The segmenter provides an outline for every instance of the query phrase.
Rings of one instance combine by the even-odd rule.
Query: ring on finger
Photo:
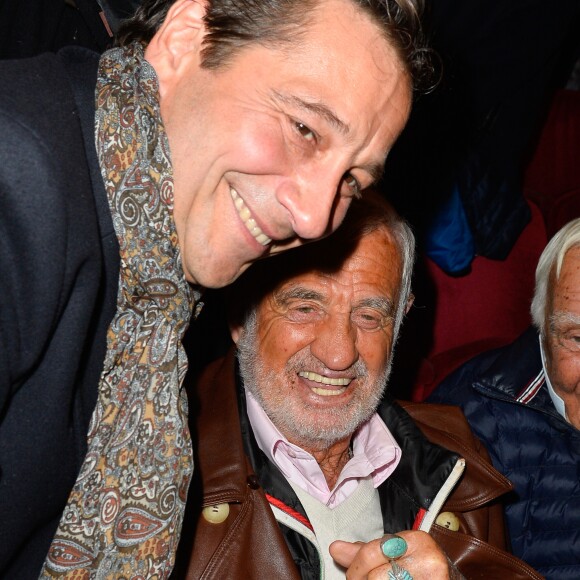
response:
[[[381,543],[381,549],[385,557],[386,557],[390,560],[395,560],[399,558],[405,554],[407,550],[407,542],[401,537],[397,535],[393,535]]]
[[[392,570],[388,572],[388,576],[389,580],[413,580],[412,575],[406,570],[400,566],[394,561],[392,559],[391,564]]]

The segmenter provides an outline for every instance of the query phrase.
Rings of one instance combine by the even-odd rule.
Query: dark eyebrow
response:
[[[319,292],[300,286],[294,286],[292,287],[283,289],[277,292],[275,292],[274,297],[278,304],[284,304],[294,299],[309,300],[324,302],[324,296]]]
[[[370,174],[373,180],[372,185],[376,184],[382,177],[384,173],[384,164],[371,164],[367,165],[360,166],[361,168]]]
[[[281,93],[277,91],[273,91],[274,97],[281,102],[292,105],[323,118],[329,123],[343,134],[347,136],[350,131],[350,127],[338,117],[336,113],[330,109],[327,105],[319,102],[311,102],[295,95],[289,95]]]
[[[381,297],[375,297],[362,300],[357,304],[356,308],[371,308],[382,312],[383,316],[388,317],[394,317],[395,307],[392,301],[389,299]]]

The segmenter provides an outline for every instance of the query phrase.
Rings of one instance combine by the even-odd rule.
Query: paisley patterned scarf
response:
[[[173,180],[168,144],[159,110],[157,77],[143,56],[143,47],[139,43],[109,51],[101,57],[96,92],[96,146],[121,255],[121,267],[117,311],[108,331],[106,359],[99,386],[99,396],[88,433],[88,451],[51,546],[42,573],[42,578],[167,578],[173,566],[193,464],[191,444],[187,423],[187,399],[180,387],[188,365],[181,340],[188,325],[194,303],[198,298],[184,278],[173,217]]]

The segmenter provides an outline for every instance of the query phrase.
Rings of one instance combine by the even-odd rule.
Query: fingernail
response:
[[[405,553],[407,549],[407,545],[406,541],[402,538],[398,536],[394,536],[383,542],[381,546],[383,553],[387,558],[391,559],[395,559],[400,557]]]

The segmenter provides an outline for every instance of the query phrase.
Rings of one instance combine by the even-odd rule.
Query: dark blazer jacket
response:
[[[83,49],[66,50],[58,55],[48,54],[32,59],[0,62],[0,578],[37,578],[65,504],[85,454],[88,425],[96,399],[98,380],[104,359],[106,330],[115,310],[118,271],[118,247],[97,162],[94,144],[94,89],[99,56]]]

